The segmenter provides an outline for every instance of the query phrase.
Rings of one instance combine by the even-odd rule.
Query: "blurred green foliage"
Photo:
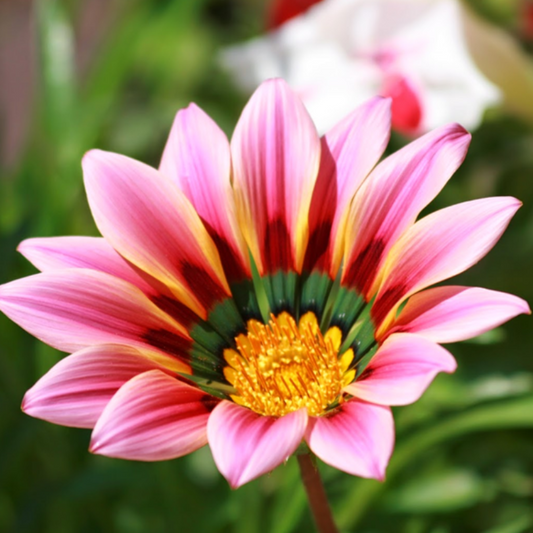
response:
[[[15,252],[16,244],[25,237],[96,233],[83,192],[80,159],[93,146],[119,152],[156,165],[176,110],[193,100],[206,110],[230,135],[246,97],[238,93],[215,62],[219,47],[253,36],[262,29],[264,5],[253,0],[118,0],[111,23],[96,44],[89,66],[81,73],[76,61],[76,34],[85,1],[38,0],[33,7],[38,71],[31,126],[22,157],[14,168],[3,169],[0,179],[0,283],[34,272]],[[520,317],[489,335],[450,348],[460,361],[456,375],[439,376],[420,402],[396,410],[397,444],[386,483],[358,479],[320,465],[336,516],[343,531],[419,533],[523,533],[533,531],[533,368],[530,318]],[[109,532],[126,533],[190,532],[281,533],[313,531],[294,458],[271,474],[233,492],[215,469],[208,448],[174,461],[152,464],[118,461],[88,454],[89,431],[59,427],[22,415],[19,407],[24,392],[62,356],[29,336],[4,317],[0,315],[0,532],[35,533]],[[481,196],[515,195],[525,203],[504,237],[488,257],[457,281],[515,293],[533,302],[533,129],[519,120],[493,111],[475,135],[467,161],[430,209]],[[511,31],[515,28],[519,1],[472,2],[473,7]],[[392,145],[398,147],[405,140],[394,138]]]

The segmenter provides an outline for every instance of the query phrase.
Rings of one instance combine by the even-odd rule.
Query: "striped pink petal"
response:
[[[231,165],[229,143],[226,136],[211,118],[195,105],[191,104],[188,108],[178,111],[161,162],[160,171],[174,181],[192,204],[208,229],[210,234],[217,245],[226,274],[231,281],[250,276],[248,253],[239,227],[237,222],[233,192],[230,182]]]
[[[208,417],[217,400],[198,389],[183,383],[158,370],[153,370],[136,376],[122,386],[107,405],[93,430],[90,447],[90,452],[117,458],[145,461],[155,461],[173,459],[193,452],[207,443],[206,428]]]
[[[187,361],[190,339],[185,329],[148,300],[140,290],[127,282],[106,273],[83,269],[67,269],[38,274],[11,282],[0,287],[0,309],[16,323],[41,340],[62,351],[73,352],[96,344],[119,343],[149,349],[153,347]]]
[[[346,247],[342,280],[343,284],[355,287],[368,298],[373,294],[376,275],[388,252],[398,237],[413,223],[420,212],[439,192],[462,162],[467,152],[470,136],[461,126],[453,124],[438,129],[423,136],[387,158],[378,165],[359,189],[352,204],[346,228]]]
[[[258,88],[245,108],[237,125],[231,143],[234,185],[239,219],[246,240],[261,273],[290,268],[301,269],[308,238],[308,214],[319,165],[320,143],[316,130],[304,106],[282,79],[266,81]]]
[[[427,290],[414,295],[409,300],[386,334],[401,332],[415,333],[437,343],[457,342],[477,336],[498,326],[518,315],[531,313],[527,302],[513,295],[488,289],[456,286],[445,286]]]
[[[272,470],[286,460],[296,449],[303,438],[308,419],[306,410],[302,409],[278,418],[263,416],[231,402],[223,401],[215,409],[209,418],[208,427],[208,438],[215,462],[219,470],[228,481],[232,488],[236,488],[259,476]]]
[[[345,391],[362,400],[382,405],[406,405],[417,401],[437,374],[441,372],[453,373],[457,367],[455,359],[449,352],[440,346],[424,338],[409,334],[401,333],[390,336],[381,346],[361,375],[356,381],[346,387]]]
[[[191,204],[171,181],[155,169],[121,155],[94,150],[84,156],[83,167],[87,195],[96,224],[107,241],[127,260],[167,286],[178,300],[185,304],[202,317],[206,317],[206,309],[216,301],[230,294],[216,247]]]
[[[372,313],[376,324],[381,324],[389,312],[408,296],[422,289],[460,273],[479,261],[494,245],[500,237],[514,214],[521,205],[519,201],[510,197],[497,197],[476,200],[456,205],[437,211],[420,220],[403,235],[391,250],[383,270],[383,282],[373,306]]]
[[[327,417],[311,418],[305,437],[310,449],[324,462],[347,473],[362,477],[384,480],[386,468],[393,450],[394,442],[394,421],[389,407],[380,406],[353,399],[342,404],[336,413]]]
[[[357,189],[378,161],[386,147],[390,136],[390,100],[376,97],[361,105],[330,131],[320,140],[322,145],[320,167],[309,214],[310,237],[304,269],[311,270],[320,256],[330,245],[330,257],[335,256],[330,274],[334,278],[342,257],[344,238],[344,231],[338,231],[344,225],[348,207]]]
[[[154,294],[154,289],[135,272],[128,264],[103,238],[95,237],[63,236],[65,237],[33,238],[24,240],[18,247],[18,251],[37,268],[44,272],[68,268],[89,268],[110,274],[132,283],[147,294]]]
[[[22,406],[23,411],[32,416],[54,423],[71,427],[92,428],[95,424],[107,404],[122,385],[138,374],[155,369],[170,373],[174,370],[180,372],[185,369],[172,357],[138,350],[128,346],[108,344],[90,347],[75,353],[61,360],[26,393]]]

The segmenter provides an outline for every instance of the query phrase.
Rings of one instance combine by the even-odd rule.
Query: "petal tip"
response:
[[[103,151],[99,149],[91,149],[84,153],[83,157],[82,158],[82,167],[84,167],[88,164],[90,164],[94,161],[101,158],[101,153],[102,155]]]
[[[31,410],[31,400],[30,396],[31,388],[30,390],[26,392],[22,400],[21,405],[21,411],[28,415],[33,416],[29,411]]]
[[[120,455],[111,454],[109,448],[109,440],[107,443],[105,437],[98,430],[95,426],[92,433],[88,449],[89,452],[95,455],[100,455],[110,457],[121,458]]]
[[[184,111],[189,110],[195,111],[200,110],[200,108],[196,103],[192,102],[190,102],[188,106],[183,110],[180,111]]]
[[[89,452],[96,455],[103,455],[101,449],[102,448],[101,443],[95,440],[91,439],[88,449]]]
[[[384,484],[387,479],[387,468],[389,461],[384,464],[375,463],[366,477],[370,479],[374,479]],[[390,461],[390,456],[389,459]]]
[[[456,122],[452,122],[442,127],[447,130],[448,130],[449,134],[455,134],[459,136],[464,136],[468,138],[469,140],[472,138],[472,134],[463,126],[460,124]]]
[[[512,297],[515,303],[515,305],[516,313],[511,317],[509,318],[512,318],[521,314],[531,315],[531,309],[527,301],[517,296],[513,296],[509,295],[508,296]]]
[[[201,114],[205,114],[201,108],[196,104],[194,102],[190,102],[187,106],[187,107],[179,109],[176,114],[175,118],[175,122],[179,118],[185,118],[190,116],[193,115],[201,113]]]
[[[497,201],[501,202],[500,214],[502,214],[507,221],[507,224],[512,219],[518,210],[522,207],[523,203],[518,199],[510,196],[504,197],[494,197],[494,201],[497,202]]]
[[[31,241],[35,240],[31,238],[29,238],[31,239],[26,239],[20,242],[17,247],[16,250],[24,256],[25,256],[25,252],[29,246],[30,248],[31,246]]]
[[[382,483],[385,483],[386,479],[386,473],[384,472],[378,477],[376,477],[376,480]]]
[[[255,477],[247,476],[236,476],[235,478],[231,476],[231,474],[227,476],[223,474],[232,490],[236,490],[247,483],[253,480],[254,478]]]
[[[293,90],[286,80],[280,77],[272,77],[274,78],[269,78],[263,81],[259,86],[255,92],[259,92],[265,90],[281,91],[286,93],[288,92],[296,96]]]
[[[453,143],[458,151],[459,149],[462,154],[464,151],[463,158],[466,157],[467,151],[472,139],[472,134],[459,123],[449,123],[433,131],[440,132],[441,138],[445,138],[447,142]]]
[[[450,356],[448,360],[442,368],[442,371],[450,374],[455,372],[457,368],[457,362],[454,357],[450,355]]]
[[[84,179],[86,179],[94,174],[98,177],[98,175],[101,171],[103,167],[109,167],[120,163],[125,160],[130,160],[126,156],[119,154],[99,149],[91,149],[84,154],[81,164],[84,176]]]

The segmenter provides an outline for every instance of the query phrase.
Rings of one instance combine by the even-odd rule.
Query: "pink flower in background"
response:
[[[323,0],[300,15],[291,19],[266,36],[226,49],[221,60],[245,89],[251,89],[266,78],[283,77],[302,98],[319,130],[325,132],[357,105],[376,94],[393,97],[393,128],[406,135],[417,135],[452,121],[461,122],[466,128],[474,128],[480,123],[485,109],[501,100],[501,91],[488,80],[476,65],[469,50],[465,27],[469,22],[458,0]]]
[[[432,131],[379,163],[390,134],[390,100],[377,97],[365,102],[320,139],[303,104],[282,80],[271,80],[261,85],[243,111],[230,143],[213,121],[194,104],[178,112],[158,170],[123,156],[96,150],[85,155],[83,169],[89,204],[103,238],[67,237],[28,239],[19,248],[41,273],[0,286],[0,309],[26,330],[57,349],[71,353],[43,376],[24,398],[23,410],[33,416],[68,426],[93,428],[90,448],[94,453],[134,460],[163,460],[182,456],[208,443],[218,468],[235,488],[280,465],[305,441],[313,453],[327,463],[353,475],[382,479],[394,445],[394,428],[390,406],[416,402],[438,372],[454,372],[456,361],[439,343],[460,341],[480,334],[529,309],[521,298],[492,290],[454,286],[427,288],[467,269],[483,257],[497,241],[521,203],[510,197],[484,198],[449,207],[416,220],[463,161],[471,136],[455,123]]]

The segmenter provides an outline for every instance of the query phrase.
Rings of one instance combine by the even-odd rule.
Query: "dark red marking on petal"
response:
[[[192,293],[208,311],[211,309],[212,305],[228,296],[224,290],[215,279],[200,266],[196,266],[190,263],[178,260],[177,269],[182,272],[185,279]],[[176,319],[185,326],[191,318],[193,322],[197,322],[197,315],[175,299],[167,286],[162,282],[141,269],[134,264],[124,258],[128,265],[154,289],[154,294],[147,294],[150,299],[158,306]]]
[[[211,412],[216,406],[216,405],[221,401],[216,398],[208,394],[203,395],[199,400],[205,408],[207,412]]]
[[[313,5],[321,1],[322,0],[273,0],[272,4],[269,11],[268,22],[268,28],[273,29],[279,26],[285,22],[303,13]]]
[[[160,294],[158,295],[150,296],[151,301],[187,329],[189,329],[201,319],[193,311],[173,297]]]
[[[266,273],[273,273],[279,270],[287,272],[292,268],[293,264],[292,250],[290,236],[286,224],[279,218],[268,224],[265,232],[264,245],[264,252],[263,259]]]
[[[343,285],[355,288],[361,294],[366,295],[373,283],[379,267],[385,246],[382,240],[377,240],[369,243],[359,254],[355,260],[350,262],[347,272],[343,275]]]
[[[200,266],[185,262],[180,263],[180,270],[188,284],[192,293],[197,300],[208,310],[212,309],[213,304],[228,297],[228,295],[216,280]]]
[[[304,271],[309,272],[313,270],[317,270],[324,271],[328,266],[328,251],[331,233],[332,220],[322,222],[320,225],[315,227],[309,239],[303,269]]]
[[[363,381],[370,378],[374,372],[376,370],[375,369],[367,367],[356,380],[357,381]]]
[[[305,257],[303,271],[310,271],[316,269],[323,270],[329,268],[327,252],[329,247],[331,235],[331,229],[337,206],[337,169],[336,162],[327,144],[326,139],[322,136],[321,143],[321,153],[320,166],[309,211],[309,221],[310,235]]]
[[[406,288],[402,285],[398,285],[388,289],[375,301],[371,311],[371,315],[377,329],[379,326],[386,317],[392,308],[403,298],[406,293]]]
[[[170,294],[169,290],[165,284],[159,280],[143,270],[122,256],[121,256],[132,269],[153,289],[152,293],[147,293],[148,297],[150,297],[154,294],[159,294],[157,293],[166,294]]]
[[[205,308],[209,311],[214,303],[226,298],[228,296],[217,280],[212,277],[202,266],[197,266],[182,260],[178,258],[176,267],[178,271],[182,273],[188,285],[191,292]],[[128,261],[128,263],[133,269],[139,275],[162,296],[155,296],[158,302],[154,301],[154,296],[150,295],[149,296],[156,305],[160,304],[166,308],[159,306],[164,310],[168,312],[169,305],[168,301],[164,304],[163,299],[173,300],[173,298],[170,291],[167,286],[156,278],[147,273]],[[172,307],[177,314],[176,318],[181,314],[178,301],[176,305]],[[182,306],[184,317],[189,316],[186,310],[186,306]],[[194,313],[192,317],[197,317]],[[183,321],[182,325],[187,325]]]
[[[188,352],[192,345],[192,341],[166,330],[148,329],[142,336],[144,341],[154,347],[185,362],[190,362],[191,358]]]
[[[215,232],[211,226],[204,221],[203,222],[208,232],[217,247],[226,277],[229,283],[235,283],[251,277],[246,268],[242,263],[241,258],[237,255],[224,237]]]

